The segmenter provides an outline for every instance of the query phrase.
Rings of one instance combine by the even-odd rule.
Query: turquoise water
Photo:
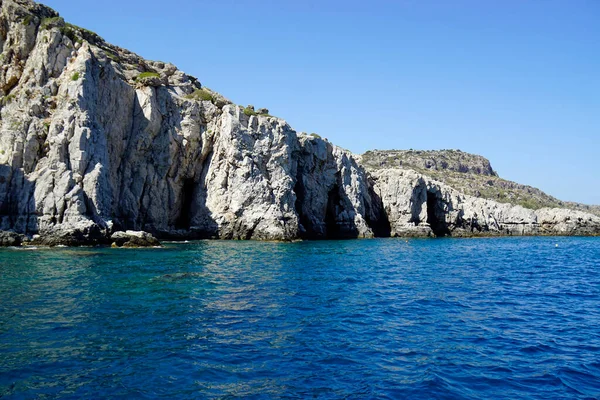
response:
[[[168,244],[162,250],[93,249],[0,250],[0,397],[5,398],[314,398],[451,398],[479,399],[502,398],[600,398],[600,238],[496,238],[474,239],[400,240],[396,239],[279,243],[201,241],[185,244]]]

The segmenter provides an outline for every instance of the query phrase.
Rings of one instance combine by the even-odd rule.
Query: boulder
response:
[[[6,231],[0,231],[0,247],[8,247],[19,246],[22,244],[23,240],[23,235],[18,234],[14,232]]]
[[[116,232],[111,235],[112,247],[125,247],[129,248],[148,247],[156,247],[161,245],[159,241],[155,237],[149,233],[141,231],[133,231],[129,230],[124,232],[120,231]]]
[[[70,226],[59,225],[49,229],[45,229],[39,234],[34,235],[29,244],[40,246],[47,246],[51,247],[64,246],[72,247],[83,246],[92,246],[105,245],[110,243],[105,230],[100,229],[99,226],[93,223],[81,223]]]

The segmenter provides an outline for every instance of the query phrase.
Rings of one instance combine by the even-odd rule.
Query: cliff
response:
[[[108,43],[94,33],[64,22],[54,10],[28,0],[1,0],[0,39],[2,66],[0,73],[1,106],[0,145],[0,230],[24,234],[42,244],[81,244],[110,243],[113,232],[130,230],[149,232],[161,238],[201,238],[287,240],[302,238],[342,238],[398,235],[487,234],[595,234],[600,232],[600,217],[557,210],[531,212],[521,208],[473,199],[419,174],[398,169],[367,171],[354,155],[323,140],[295,132],[284,120],[268,115],[268,111],[239,107],[170,64],[150,61]]]
[[[390,168],[410,169],[443,183],[463,193],[474,197],[492,200],[497,202],[518,205],[535,210],[543,208],[560,208],[576,210],[600,216],[600,206],[596,206],[562,201],[551,196],[536,188],[507,180],[500,177],[487,159],[479,155],[470,154],[457,150],[423,151],[417,150],[376,150],[367,152],[361,156],[361,163],[370,170],[376,170]]]
[[[398,169],[380,169],[372,172],[376,190],[384,205],[385,212],[390,222],[390,235],[395,236],[468,236],[528,235],[597,235],[600,231],[600,217],[580,211],[556,208],[527,209],[521,206],[493,201],[464,194],[440,182],[412,170]]]

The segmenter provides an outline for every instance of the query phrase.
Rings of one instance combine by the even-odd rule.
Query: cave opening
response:
[[[296,179],[296,183],[294,187],[294,191],[296,195],[295,208],[296,212],[298,216],[301,227],[300,232],[300,236],[304,239],[308,239],[313,238],[314,234],[314,229],[310,220],[304,213],[305,191],[303,177],[301,168],[298,168]]]
[[[391,237],[391,225],[382,200],[378,193],[374,190],[373,185],[370,185],[369,190],[369,194],[371,198],[371,202],[365,202],[366,213],[365,214],[367,224],[372,230],[375,237]]]
[[[193,179],[185,179],[182,186],[181,199],[181,203],[179,215],[175,225],[177,229],[189,230],[191,225],[192,211],[193,202],[195,189],[195,183]]]
[[[438,237],[450,236],[450,231],[445,221],[438,217],[439,202],[435,193],[427,192],[427,222],[430,226],[435,236]],[[443,210],[439,210],[441,212]]]
[[[336,183],[328,193],[328,199],[325,217],[326,234],[328,238],[338,238],[340,235],[340,228],[337,222],[337,207],[340,203],[340,198],[339,187]]]

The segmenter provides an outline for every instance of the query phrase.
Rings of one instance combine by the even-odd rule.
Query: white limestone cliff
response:
[[[495,202],[491,200],[465,195],[442,183],[411,170],[395,169],[379,169],[371,172],[376,183],[374,188],[382,200],[390,223],[390,235],[395,236],[477,236],[500,235],[592,235],[597,234],[600,227],[600,217],[579,211],[555,208],[544,208],[537,210],[527,209],[521,206]]]
[[[35,236],[40,244],[69,244],[110,243],[110,236],[117,231],[147,231],[161,238],[204,238],[281,240],[304,238],[342,238],[398,235],[471,234],[494,232],[505,234],[598,234],[600,222],[583,213],[577,214],[562,210],[528,210],[463,196],[452,189],[403,170],[366,171],[354,155],[322,139],[296,133],[284,120],[266,115],[252,115],[201,84],[172,65],[148,60],[105,42],[93,33],[65,23],[53,10],[29,0],[1,0],[0,5],[0,91],[0,230]]]

